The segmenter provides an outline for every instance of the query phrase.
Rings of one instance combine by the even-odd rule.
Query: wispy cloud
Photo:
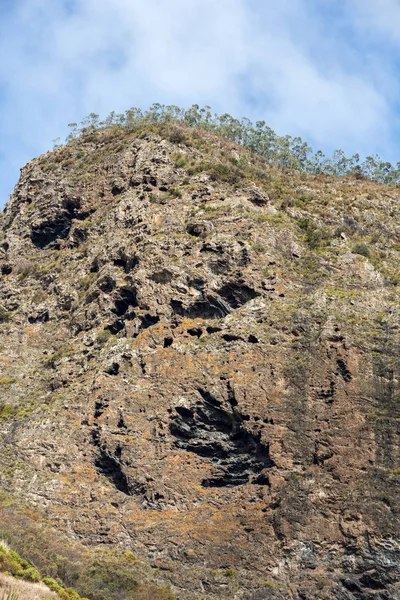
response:
[[[167,0],[88,0],[56,2],[49,0],[15,0],[1,5],[0,37],[0,198],[6,198],[18,176],[18,168],[31,157],[49,149],[52,139],[65,134],[66,124],[94,111],[104,115],[112,110],[121,111],[133,105],[144,107],[156,101],[186,106],[192,103],[209,104],[217,110],[264,120],[280,133],[300,134],[314,145],[328,150],[342,146],[349,152],[381,152],[392,158],[396,151],[393,133],[397,122],[396,95],[396,66],[387,46],[399,40],[400,8],[396,0],[380,0],[380,12],[375,10],[375,0],[346,0],[339,9],[336,0],[279,0]]]

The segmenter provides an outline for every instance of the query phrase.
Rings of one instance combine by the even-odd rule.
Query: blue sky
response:
[[[350,154],[358,151],[363,155],[378,153],[395,163],[399,160],[400,0],[238,0],[0,0],[0,205],[4,204],[18,179],[19,169],[30,159],[51,149],[53,139],[67,135],[67,124],[94,112],[104,116],[113,110],[121,112],[132,106],[144,108],[155,102],[188,106],[193,103],[208,104],[216,111],[265,121],[280,134],[300,135],[315,148],[328,152],[340,147]]]

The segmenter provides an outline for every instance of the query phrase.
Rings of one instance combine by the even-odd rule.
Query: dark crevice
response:
[[[112,454],[109,450],[102,446],[100,439],[100,434],[98,429],[94,429],[92,432],[92,444],[98,449],[98,455],[94,463],[97,471],[108,479],[118,491],[130,496],[132,495],[129,485],[127,477],[123,471],[123,465],[121,461],[121,456],[122,452],[120,447],[118,446]]]
[[[338,367],[341,375],[344,380],[344,381],[349,382],[352,378],[351,372],[348,369],[346,364],[342,359],[338,359],[337,362]]]
[[[74,219],[78,220],[79,221],[85,221],[90,215],[94,213],[96,209],[92,208],[93,209],[88,209],[84,211],[82,211],[78,213],[74,213]]]
[[[171,302],[171,307],[174,312],[175,313],[183,317],[193,318],[212,319],[219,318],[227,316],[230,312],[229,306],[218,298],[211,296],[203,296],[203,297],[187,307],[185,307],[181,301],[173,300]]]
[[[204,279],[199,278],[196,278],[194,279],[189,281],[188,283],[189,287],[194,288],[199,291],[202,292],[203,292],[206,285],[206,281],[205,283]]]
[[[110,331],[111,334],[115,335],[121,331],[124,328],[125,324],[123,319],[116,319],[115,321],[106,327],[104,329]]]
[[[62,202],[63,207],[68,213],[71,217],[75,217],[76,216],[76,212],[81,206],[81,202],[79,198],[64,198]]]
[[[261,474],[254,478],[252,482],[253,483],[259,485],[265,485],[269,487],[271,487],[270,480],[268,476],[268,475],[261,473]]]
[[[49,314],[48,310],[42,310],[42,311],[34,315],[30,315],[28,318],[29,323],[34,324],[32,323],[41,322],[48,322],[49,320]]]
[[[203,388],[197,388],[201,398],[192,408],[177,406],[170,425],[170,430],[176,439],[175,446],[179,449],[194,453],[213,462],[217,469],[215,475],[202,481],[203,487],[228,487],[245,484],[251,480],[253,484],[269,486],[269,480],[263,469],[275,466],[269,454],[269,445],[262,442],[260,433],[253,433],[245,429],[243,416],[234,408],[228,409],[212,394]],[[237,401],[231,398],[231,406]]]
[[[90,266],[90,271],[91,273],[95,273],[99,272],[99,268],[100,268],[98,257],[96,257],[93,261],[91,267]]]
[[[203,332],[202,328],[196,327],[195,327],[187,330],[188,334],[194,337],[200,338]]]
[[[37,248],[44,249],[59,249],[60,247],[58,240],[62,240],[67,238],[71,229],[72,224],[72,220],[79,217],[78,211],[81,206],[81,202],[79,198],[64,198],[62,202],[63,211],[53,217],[48,219],[43,223],[33,226],[31,230],[31,241]]]
[[[114,266],[123,267],[121,268],[125,269],[127,263],[126,258],[118,258],[113,261]]]
[[[164,340],[163,346],[164,348],[168,348],[168,347],[172,346],[173,342],[173,338],[171,337],[166,337]]]
[[[160,317],[158,315],[144,314],[146,315],[141,315],[137,318],[139,318],[141,322],[141,330],[144,330],[156,324],[160,321]]]
[[[221,255],[224,253],[224,247],[221,245],[216,245],[209,243],[204,243],[201,249],[200,248],[200,252],[208,252],[216,254]]]
[[[116,196],[122,193],[125,189],[125,184],[121,182],[114,182],[112,186],[111,187],[111,194],[114,196]]]
[[[141,369],[142,374],[145,375],[147,374],[146,369],[146,363],[143,356],[139,356],[139,365]]]
[[[349,591],[352,592],[359,592],[361,591],[359,586],[355,581],[348,579],[345,579],[341,580],[342,585]]]
[[[193,417],[193,412],[187,408],[178,406],[175,410],[180,416],[186,419],[192,419]]]
[[[114,302],[115,304],[113,311],[116,315],[121,317],[127,313],[129,307],[137,307],[137,297],[136,290],[132,286],[128,286],[119,289],[117,296]]]
[[[227,387],[228,401],[232,407],[236,407],[238,404],[238,402],[237,402],[234,390],[231,385],[229,381],[227,381]]]
[[[234,334],[223,334],[222,337],[225,341],[229,342],[238,341],[244,341],[242,337]]]
[[[123,268],[126,273],[127,273],[134,269],[139,263],[139,259],[136,257],[129,257],[122,252],[119,257],[113,260],[113,264],[118,267]]]
[[[104,400],[99,400],[95,402],[95,405],[94,418],[99,418],[103,413],[109,405],[108,401]]]
[[[11,274],[12,270],[12,266],[8,264],[3,264],[1,267],[1,271],[2,275],[7,275]]]
[[[219,327],[214,326],[208,326],[206,329],[207,333],[210,334],[221,332],[223,330]]]
[[[139,315],[137,318],[137,327],[136,331],[132,335],[132,337],[135,338],[139,336],[143,331],[151,327],[156,324],[160,321],[160,317],[147,314],[144,315]],[[128,314],[128,318],[130,318],[129,316]]]
[[[324,389],[320,390],[317,391],[317,398],[325,401],[329,403],[332,403],[335,395],[335,382],[331,381],[328,389]]]
[[[193,236],[196,237],[204,237],[206,236],[208,231],[208,227],[206,223],[192,223],[187,225],[186,230],[188,234]]]
[[[106,293],[110,292],[115,288],[116,282],[114,278],[109,275],[106,274],[98,279],[97,281],[97,285],[100,290]]]
[[[58,240],[66,239],[68,237],[72,223],[72,218],[71,214],[67,212],[62,213],[57,215],[52,219],[38,225],[33,225],[31,232],[31,240],[35,247],[42,249],[59,249],[60,247]]]
[[[111,364],[104,369],[104,372],[110,375],[114,376],[118,375],[120,369],[120,365],[116,362],[112,362]]]
[[[122,413],[119,418],[119,420],[117,426],[119,428],[127,429],[127,427],[124,420]]]
[[[97,455],[94,461],[94,465],[99,475],[106,477],[115,489],[130,497],[135,496],[139,497],[141,501],[141,505],[143,509],[151,508],[161,510],[163,505],[164,495],[151,489],[145,481],[136,481],[127,475],[125,471],[128,468],[123,459],[123,450],[119,444],[113,450],[106,446],[108,444],[101,439],[101,429],[96,427],[91,432],[91,443],[96,450]],[[126,428],[121,412],[118,428]],[[147,481],[151,481],[150,477]]]
[[[372,590],[386,590],[387,588],[386,584],[381,580],[380,575],[376,572],[371,573],[367,573],[363,574],[360,578],[360,583],[364,586]]]
[[[220,407],[222,403],[218,400],[210,393],[206,390],[198,386],[197,390],[202,397],[204,401],[208,403],[215,407]]]
[[[218,290],[219,295],[228,303],[231,308],[236,309],[242,306],[259,295],[259,293],[245,284],[241,284],[234,282],[223,285],[223,287]]]
[[[118,458],[109,454],[105,450],[100,449],[99,457],[95,461],[95,466],[99,472],[108,478],[118,490],[127,495],[132,495],[130,491],[126,475],[123,472]]]
[[[241,252],[241,256],[237,264],[240,266],[241,266],[245,267],[249,265],[251,261],[247,248],[243,248]]]

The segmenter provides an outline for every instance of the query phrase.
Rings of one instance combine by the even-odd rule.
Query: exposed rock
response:
[[[179,151],[191,167],[177,167],[177,145],[149,130],[137,135],[113,129],[95,132],[27,164],[2,217],[0,311],[1,346],[0,375],[1,489],[20,502],[27,515],[87,546],[126,548],[158,569],[148,577],[169,585],[179,600],[227,599],[244,600],[392,600],[399,598],[400,562],[399,515],[400,511],[399,298],[398,262],[400,234],[396,192],[367,180],[321,178],[274,171],[265,163],[235,168],[233,186],[229,181],[231,161],[240,149],[207,133],[179,135]],[[221,181],[215,168],[210,177],[206,166],[224,162]],[[360,254],[352,250],[360,243],[369,247]],[[0,519],[0,529],[7,532],[7,523]]]

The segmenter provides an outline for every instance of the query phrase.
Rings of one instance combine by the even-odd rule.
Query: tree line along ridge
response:
[[[144,111],[138,108],[131,108],[120,114],[113,111],[102,121],[96,113],[91,113],[79,123],[69,123],[70,132],[65,141],[67,142],[101,128],[119,127],[134,131],[135,129],[148,125],[174,123],[208,131],[242,146],[251,152],[267,160],[271,166],[290,169],[315,175],[325,175],[365,177],[384,184],[400,184],[400,161],[394,166],[377,155],[368,156],[362,161],[358,153],[348,158],[342,149],[335,150],[331,156],[326,156],[321,150],[315,151],[300,136],[293,137],[289,135],[279,136],[263,121],[253,122],[247,118],[237,119],[226,113],[221,115],[213,114],[209,106],[201,107],[197,103],[186,109],[173,105],[164,105],[156,103]],[[55,149],[60,148],[59,139],[54,140]]]

